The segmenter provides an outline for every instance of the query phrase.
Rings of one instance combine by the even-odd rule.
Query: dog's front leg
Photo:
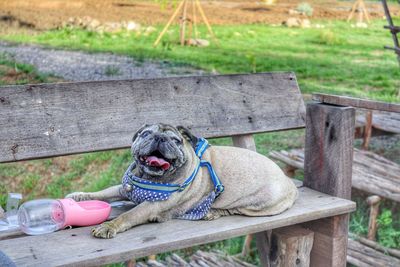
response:
[[[162,211],[168,211],[168,203],[144,202],[143,203],[126,212],[122,214],[112,221],[106,222],[92,229],[92,235],[99,238],[113,238],[117,233],[125,231],[137,225],[143,224],[150,221],[159,221],[166,220],[168,216]]]
[[[67,195],[66,198],[71,198],[75,200],[75,201],[94,200],[100,200],[109,202],[121,200],[126,199],[126,198],[123,193],[123,190],[122,185],[116,185],[100,191],[96,192],[75,192]]]

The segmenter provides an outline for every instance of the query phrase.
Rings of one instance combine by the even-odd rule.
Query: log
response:
[[[385,267],[396,267],[400,266],[400,260],[396,258],[386,255],[371,248],[349,238],[348,243],[348,255],[353,258],[365,264],[364,266]]]
[[[360,242],[360,243],[373,249],[381,252],[387,255],[393,256],[394,257],[398,259],[400,259],[400,250],[391,248],[387,248],[381,245],[376,242],[359,236],[352,234],[349,236],[354,240]]]
[[[400,202],[400,165],[372,152],[354,149],[354,156],[352,172],[352,186],[362,191]],[[274,159],[279,160],[289,165],[302,169],[304,165],[304,150],[300,149],[294,149],[289,151],[274,151],[270,153],[270,157]]]
[[[379,213],[379,206],[381,199],[379,196],[374,195],[367,198],[367,204],[369,205],[370,211],[369,215],[368,234],[368,239],[371,240],[375,241],[376,239],[377,225],[377,217]]]
[[[293,266],[304,267],[308,267],[310,264],[310,255],[313,244],[314,237],[314,233],[311,231],[299,226],[293,226],[276,229],[272,233],[272,249],[270,253],[271,262],[271,266],[276,267],[289,267]]]
[[[400,113],[387,112],[381,111],[374,111],[373,114],[372,127],[372,131],[373,129],[372,135],[374,135],[374,131],[382,131],[388,133],[392,133],[399,134],[400,132]],[[364,127],[367,123],[367,119],[366,114],[368,111],[363,110],[359,110],[357,113],[356,120],[357,127]]]

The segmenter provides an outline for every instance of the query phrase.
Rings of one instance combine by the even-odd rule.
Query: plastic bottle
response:
[[[32,235],[36,235],[50,233],[71,226],[86,226],[98,224],[104,222],[109,217],[111,210],[111,205],[105,202],[94,200],[77,202],[71,199],[60,199],[56,200],[52,199],[42,199],[38,200],[29,201],[21,205],[18,211],[18,221],[21,230],[27,234]]]

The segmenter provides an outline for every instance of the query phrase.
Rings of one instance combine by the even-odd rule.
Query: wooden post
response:
[[[379,213],[379,207],[381,199],[378,195],[374,195],[367,198],[367,202],[370,208],[369,218],[368,233],[367,238],[374,241],[376,240],[377,224],[377,217]]]
[[[351,183],[353,152],[353,140],[355,120],[355,108],[312,103],[307,105],[306,124],[306,135],[304,181],[304,186],[341,198],[350,199],[351,195]],[[314,232],[314,244],[311,253],[311,258],[310,262],[311,266],[342,267],[346,266],[347,243],[348,231],[348,224],[349,216],[346,214],[314,221],[303,224],[308,228]]]
[[[271,245],[272,249],[270,253],[271,262],[271,266],[276,267],[290,267],[294,266],[299,267],[308,267],[310,263],[310,255],[313,244],[314,236],[313,232],[302,227],[297,225],[286,227],[272,230]]]
[[[364,134],[363,138],[362,149],[367,150],[368,150],[369,145],[372,132],[372,123],[373,115],[372,111],[367,111],[366,116],[366,124],[364,128]]]

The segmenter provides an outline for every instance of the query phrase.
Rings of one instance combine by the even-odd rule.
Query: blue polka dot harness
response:
[[[122,183],[126,195],[133,203],[137,205],[145,201],[155,202],[156,201],[165,201],[175,192],[181,192],[194,180],[198,172],[201,167],[207,167],[215,189],[202,199],[193,207],[184,213],[177,216],[178,219],[196,220],[200,220],[207,214],[216,198],[223,192],[224,188],[220,180],[209,162],[202,159],[203,154],[210,145],[206,139],[200,138],[196,146],[195,152],[200,161],[191,175],[181,184],[157,183],[142,179],[132,174],[132,170],[137,166],[135,162],[131,164],[123,176]]]

